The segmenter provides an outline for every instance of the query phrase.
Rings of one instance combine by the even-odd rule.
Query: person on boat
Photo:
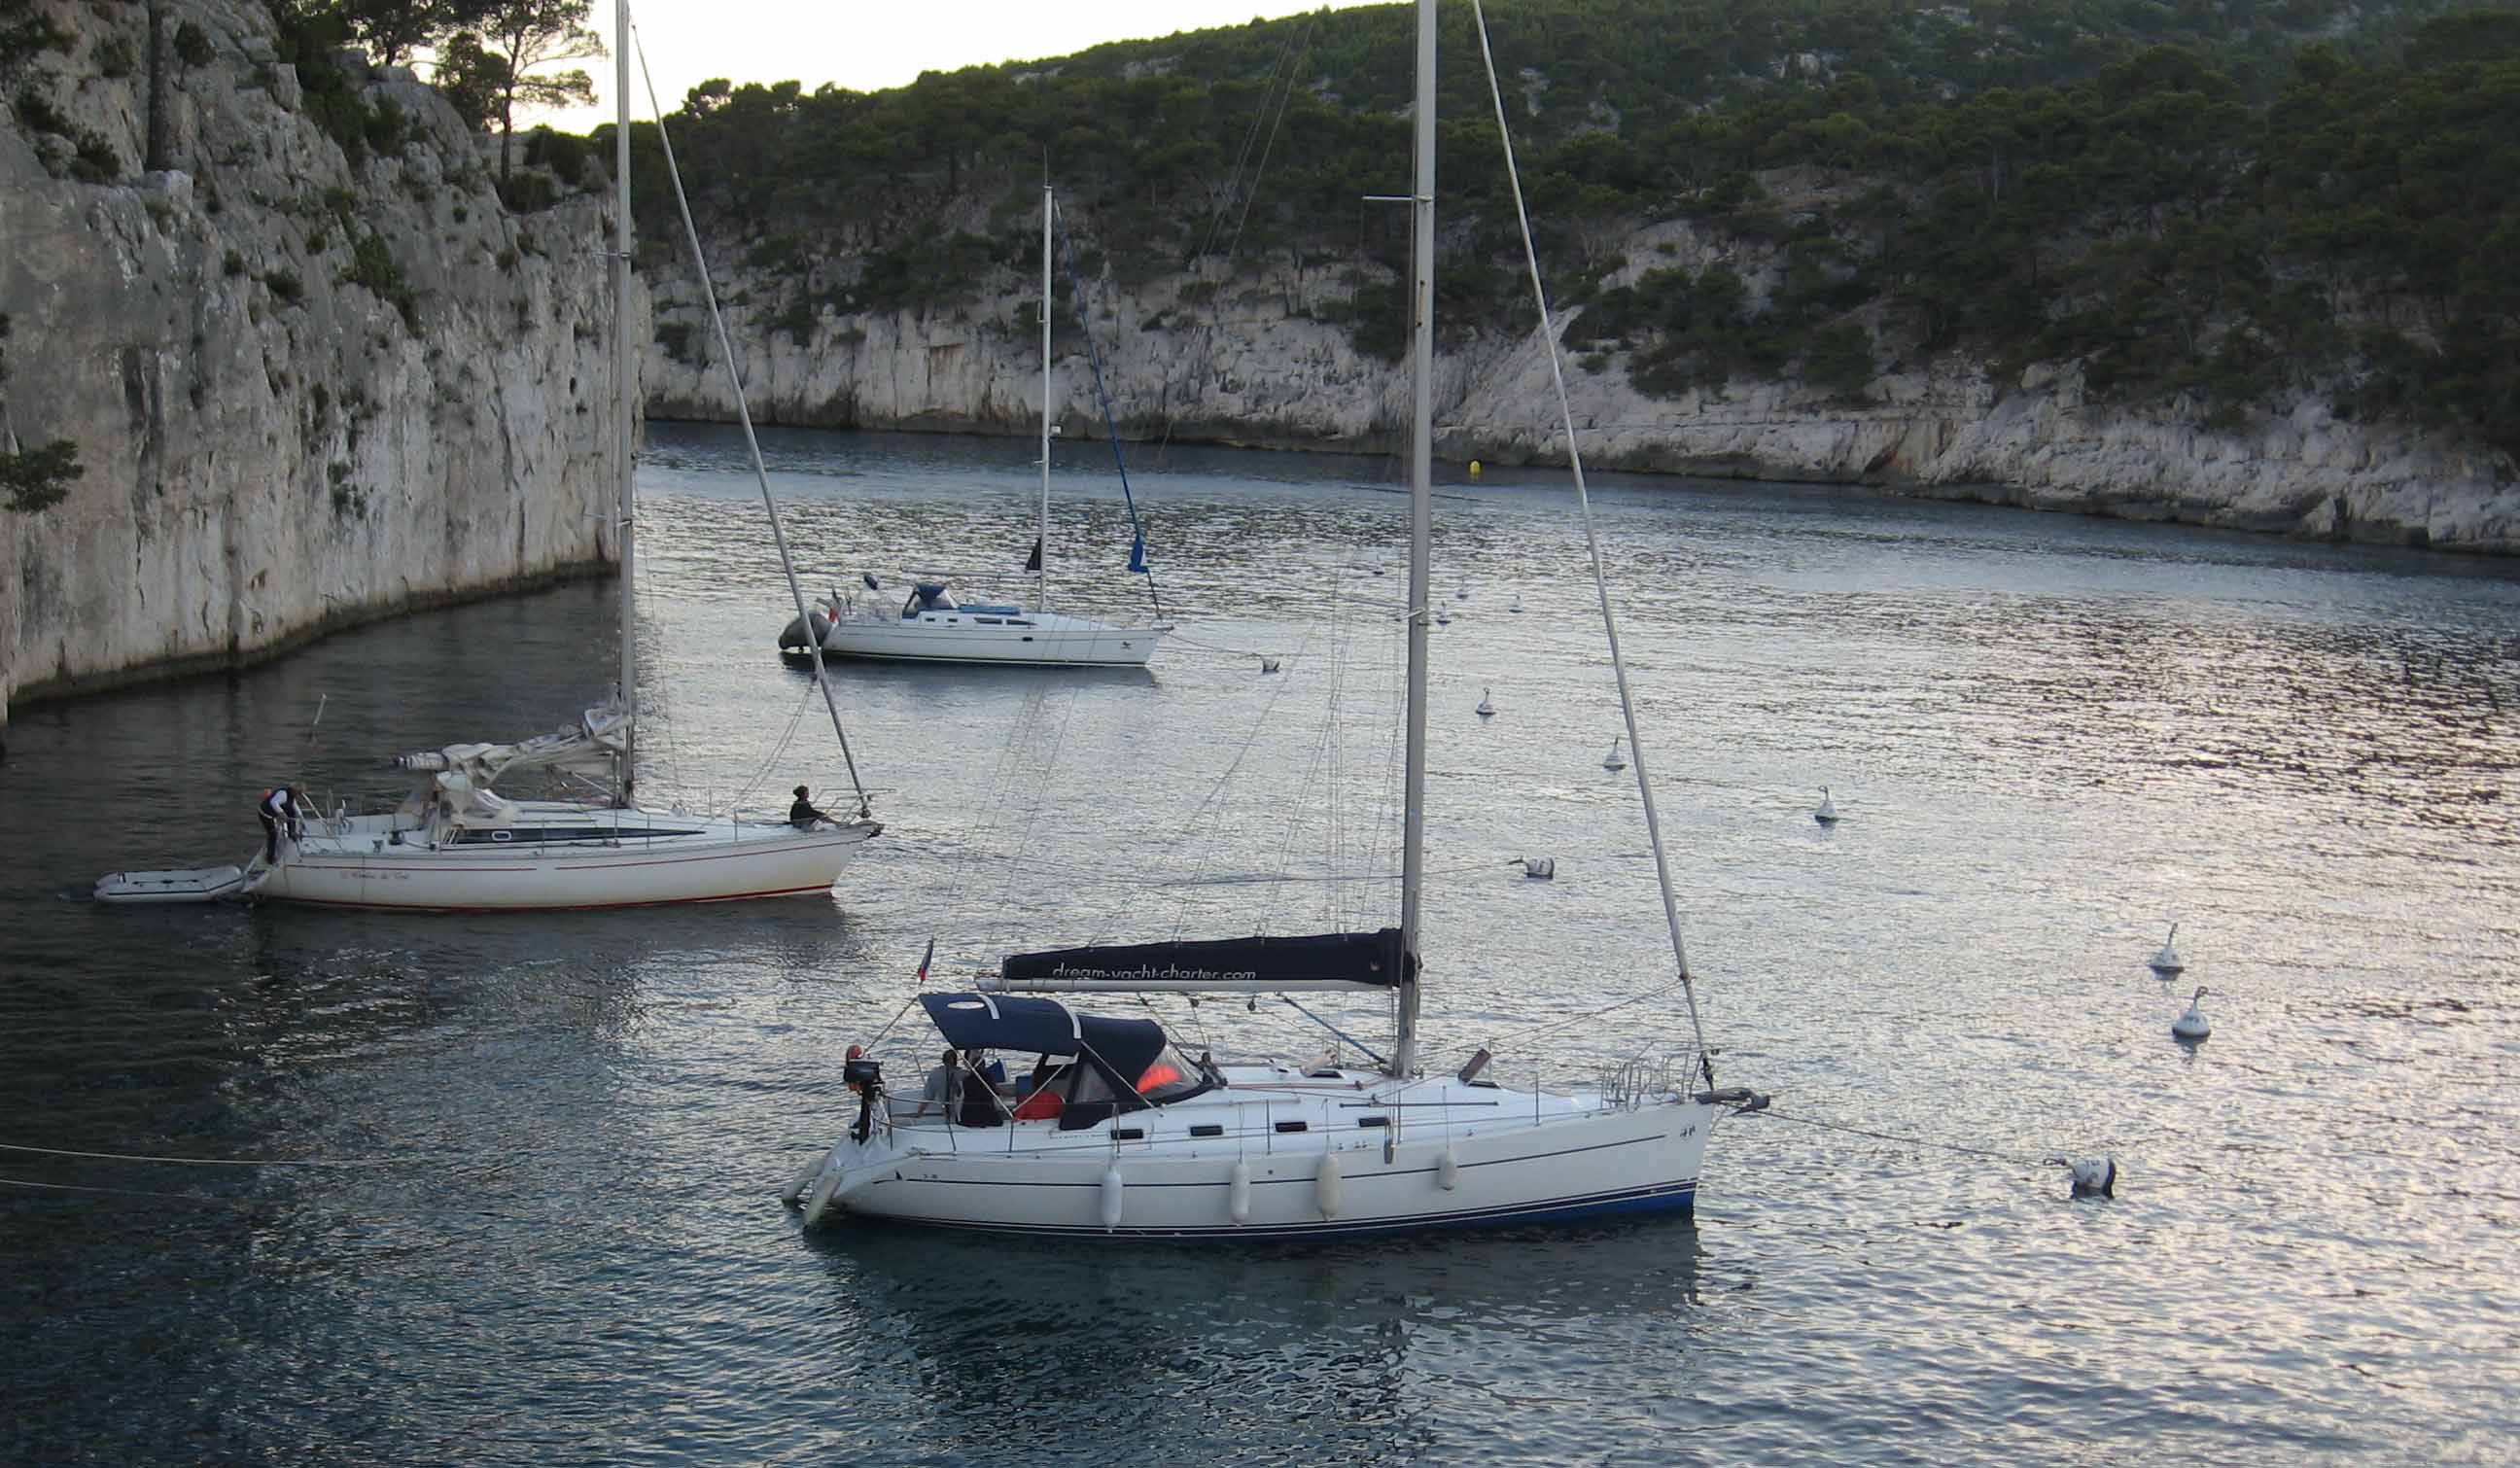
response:
[[[836,823],[832,817],[814,807],[810,802],[808,786],[801,784],[793,789],[794,798],[788,818],[793,826],[801,830],[811,829],[815,824],[822,823]]]
[[[960,1084],[952,1118],[958,1125],[966,1127],[989,1127],[1002,1125],[1006,1119],[1006,1113],[985,1069],[981,1067],[977,1051],[967,1055],[959,1080]]]
[[[955,1049],[948,1048],[942,1052],[940,1063],[926,1074],[918,1111],[923,1115],[931,1109],[951,1119],[958,1101],[962,1075],[961,1057]]]
[[[272,865],[277,865],[279,839],[284,830],[293,842],[302,834],[301,807],[297,793],[292,787],[284,785],[265,791],[258,805],[257,814],[266,834],[265,862]]]

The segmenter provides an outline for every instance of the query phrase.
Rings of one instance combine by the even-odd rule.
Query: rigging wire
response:
[[[1129,570],[1145,575],[1155,617],[1160,620],[1163,614],[1161,599],[1152,568],[1147,563],[1145,532],[1131,488],[1122,444],[1091,327],[1091,314],[1083,282],[1077,274],[1062,212],[1058,209],[1055,198],[1046,194],[1046,207],[1050,209],[1059,245],[1059,255],[1077,304],[1082,335],[1098,403],[1101,408],[1133,534]],[[1045,399],[1044,412],[1050,411]]]
[[[1598,530],[1589,497],[1557,340],[1540,269],[1488,32],[1482,0],[1471,2],[1538,314],[1537,331],[1546,344],[1553,387],[1566,439],[1572,478],[1588,547],[1595,589],[1610,651],[1612,668],[1629,738],[1631,757],[1655,865],[1667,927],[1677,966],[1677,983],[1686,998],[1702,1068],[1708,1068],[1704,1029],[1689,970],[1674,887],[1648,772],[1647,750],[1643,743],[1618,638],[1617,623],[1607,589]]]
[[[734,351],[719,306],[709,267],[697,231],[648,67],[643,45],[632,27],[633,39],[668,173],[697,272],[730,381],[748,452],[797,616],[812,646],[816,685],[823,695],[863,818],[871,815],[871,798],[856,766],[826,667],[823,645],[811,636],[812,616],[793,568],[778,506],[767,479],[766,467],[752,423]]]
[[[810,687],[799,695],[779,736],[762,762],[737,790],[726,805],[730,816],[756,792],[792,746],[807,709],[811,706],[813,691]]]
[[[1215,250],[1228,211],[1235,213],[1234,231],[1221,257],[1221,277],[1230,280],[1252,206],[1291,101],[1298,71],[1320,19],[1316,12],[1282,48],[1262,91],[1262,99],[1229,177],[1229,185],[1212,217],[1208,234],[1193,261],[1201,265]],[[1223,310],[1220,291],[1210,294],[1200,315],[1197,335],[1184,354],[1193,360],[1212,352]],[[1163,429],[1154,447],[1158,463],[1171,443],[1174,427],[1167,382],[1162,411]],[[1262,145],[1247,189],[1241,175],[1256,141]],[[1268,127],[1264,141],[1261,132],[1264,120]]]

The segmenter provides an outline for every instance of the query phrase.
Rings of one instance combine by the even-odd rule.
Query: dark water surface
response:
[[[2491,565],[1816,490],[1615,482],[1598,494],[1721,1079],[1774,1091],[1778,1110],[1990,1155],[1749,1118],[1718,1127],[1695,1223],[1247,1253],[1045,1245],[849,1228],[805,1240],[774,1191],[840,1124],[837,1054],[898,1012],[928,938],[949,979],[1017,947],[1390,920],[1402,500],[1380,462],[1180,452],[1135,467],[1175,638],[1146,676],[861,668],[839,674],[853,746],[890,829],[823,900],[605,915],[445,917],[242,909],[103,910],[84,895],[106,869],[242,859],[257,791],[284,777],[343,798],[399,793],[381,753],[554,727],[612,682],[612,590],[594,583],[364,628],[255,670],[21,711],[0,778],[0,1142],[93,1152],[368,1164],[225,1168],[0,1152],[0,1462],[558,1462],[2508,1460],[2520,1455],[2520,582]],[[1652,988],[1670,971],[1633,783],[1600,771],[1616,709],[1568,496],[1556,481],[1495,475],[1441,501],[1427,949],[1432,1063]],[[773,811],[799,778],[830,798],[847,779],[808,682],[773,656],[786,596],[733,438],[661,426],[643,469],[646,791]],[[916,566],[1016,567],[1031,540],[1028,443],[789,434],[771,453],[812,586]],[[1688,1027],[1658,1002],[1503,1046],[1507,1079],[1571,1081]],[[1061,488],[1053,575],[1118,607],[1118,497],[1083,479]],[[1285,1011],[1164,1001],[1161,1018],[1222,1051],[1310,1053],[1322,1038]],[[2041,1156],[2116,1155],[2116,1200],[2074,1205]],[[2217,1032],[2191,1051],[2167,1027],[2197,983]],[[2166,985],[2141,967],[2175,918],[2189,974]],[[1554,855],[1555,883],[1524,882],[1507,862]],[[1847,818],[1831,832],[1808,818],[1824,783]],[[1331,1007],[1362,1038],[1385,1031],[1371,1009]]]

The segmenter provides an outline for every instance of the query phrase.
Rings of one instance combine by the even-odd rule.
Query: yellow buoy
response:
[[[1482,474],[1482,467],[1480,461],[1473,460],[1468,463],[1468,472],[1471,477],[1476,478]]]

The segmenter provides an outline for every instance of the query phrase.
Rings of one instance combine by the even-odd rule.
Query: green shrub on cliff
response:
[[[281,60],[293,66],[299,84],[302,110],[340,149],[347,162],[356,167],[372,156],[396,156],[408,136],[408,120],[389,98],[370,103],[352,77],[334,61],[335,51],[348,43],[349,31],[341,11],[281,3],[274,7]]]
[[[77,463],[77,447],[70,439],[56,439],[34,449],[17,453],[0,453],[0,503],[20,512],[36,512],[50,508],[66,498],[70,484],[84,474],[84,467]]]
[[[2520,196],[2496,184],[2520,168],[2520,13],[2506,6],[2440,14],[2435,0],[2285,0],[2279,5],[2036,0],[1961,6],[1892,0],[1524,0],[1490,15],[1544,271],[1577,316],[1568,342],[1625,365],[1641,389],[1672,394],[1742,375],[1795,378],[1837,397],[1862,392],[1883,357],[1958,351],[2014,371],[2034,359],[2080,364],[2090,391],[2126,402],[2188,404],[2226,423],[2307,393],[2520,448]],[[963,69],[878,94],[711,82],[693,89],[674,124],[698,210],[735,237],[810,242],[782,271],[855,274],[844,310],[962,308],[1019,254],[1047,148],[1071,218],[1126,288],[1233,252],[1240,289],[1267,271],[1356,261],[1376,281],[1406,272],[1406,217],[1356,200],[1406,181],[1411,24],[1402,8],[1379,5],[1097,48],[1058,61]],[[1514,221],[1466,8],[1446,7],[1439,86],[1444,132],[1438,319],[1448,332],[1517,332],[1529,321]],[[1687,220],[1722,273],[1642,274],[1618,257],[1639,223]],[[1396,291],[1373,288],[1295,305],[1343,322],[1360,350],[1389,355],[1405,334]],[[652,128],[632,136],[638,204],[651,239],[674,230]]]
[[[340,278],[342,282],[361,286],[395,307],[409,329],[418,332],[420,321],[416,293],[408,284],[385,240],[381,234],[371,232],[354,238],[351,262]]]
[[[17,71],[44,53],[67,50],[72,38],[28,0],[0,0],[0,81],[14,76]]]

